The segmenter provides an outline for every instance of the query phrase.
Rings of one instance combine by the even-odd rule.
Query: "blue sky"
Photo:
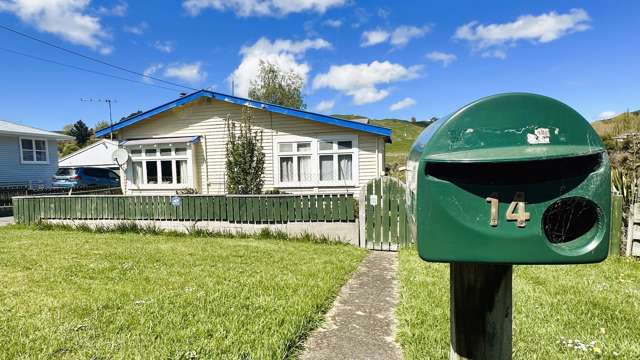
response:
[[[557,98],[575,108],[589,120],[630,109],[640,109],[640,46],[636,34],[640,4],[636,1],[485,1],[479,6],[477,1],[422,2],[335,0],[280,1],[276,0],[193,0],[152,2],[71,0],[0,0],[0,24],[64,47],[142,73],[197,89],[208,88],[229,94],[233,77],[237,95],[243,95],[262,58],[299,73],[306,79],[305,92],[308,110],[326,113],[354,113],[376,118],[396,117],[425,119],[442,116],[479,97],[507,91],[535,92]],[[36,60],[5,51],[9,50],[148,83],[163,84],[102,66],[0,29],[0,78],[3,86],[0,98],[0,118],[52,130],[80,119],[91,125],[108,118],[106,103],[80,102],[80,98],[116,98],[114,120],[140,109],[145,110],[176,98],[181,89],[170,90],[104,77]]]

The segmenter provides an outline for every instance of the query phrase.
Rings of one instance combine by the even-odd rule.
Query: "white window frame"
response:
[[[274,181],[275,186],[282,188],[317,187],[353,187],[359,185],[359,162],[358,155],[359,151],[357,135],[338,134],[340,135],[329,135],[316,138],[297,136],[285,136],[277,138],[274,143],[273,160],[274,171],[273,172],[275,176]],[[293,157],[294,173],[296,177],[298,173],[298,165],[297,156],[311,155],[312,180],[302,182],[298,181],[286,182],[281,182],[281,176],[280,157]],[[324,154],[334,156],[333,164],[334,168],[335,179],[331,181],[320,181],[319,156]],[[338,164],[337,157],[341,154],[352,154],[352,180],[338,180]],[[280,144],[285,143],[301,143],[304,142],[311,142],[311,152],[307,153],[298,153],[280,152]],[[347,150],[337,150],[337,141],[352,141],[352,148]],[[334,142],[333,149],[322,151],[319,148],[321,141]]]
[[[48,143],[47,139],[41,138],[19,137],[20,160],[22,164],[49,164],[50,160],[49,155],[49,150]],[[23,151],[22,140],[27,140],[31,141],[33,147],[32,151],[34,160],[30,161],[24,160],[23,155]],[[35,142],[37,141],[43,141],[45,145],[45,149],[46,161],[36,161],[36,149]],[[24,149],[26,152],[29,149]]]
[[[169,144],[141,145],[125,147],[131,155],[129,161],[126,172],[127,189],[141,189],[170,190],[194,188],[195,180],[195,173],[193,163],[193,147],[191,143],[173,143]],[[168,184],[162,184],[162,172],[161,161],[172,161],[172,166],[173,182]],[[177,183],[177,161],[187,160],[187,174],[188,178],[186,183]],[[157,167],[158,177],[158,184],[151,184],[147,183],[147,162],[155,162]],[[139,185],[134,183],[133,174],[133,162],[142,162],[142,181]],[[160,149],[166,149],[171,148],[171,156],[160,156]],[[175,148],[186,149],[185,155],[175,155]],[[156,152],[156,156],[146,156],[146,150],[154,149]],[[133,150],[141,150],[141,155],[134,155],[130,152]]]

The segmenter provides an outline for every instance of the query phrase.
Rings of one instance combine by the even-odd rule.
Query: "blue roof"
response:
[[[391,143],[391,138],[392,130],[387,128],[338,118],[311,112],[286,107],[229,95],[206,90],[200,90],[193,93],[159,106],[132,117],[128,118],[96,132],[96,136],[101,137],[105,136],[113,132],[139,122],[148,118],[166,111],[186,104],[204,97],[255,108],[323,123],[369,133],[385,137],[385,141]]]

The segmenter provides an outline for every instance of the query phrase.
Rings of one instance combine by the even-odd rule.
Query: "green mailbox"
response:
[[[510,93],[487,97],[474,102],[439,120],[427,127],[413,145],[407,164],[408,205],[414,221],[414,230],[420,257],[426,261],[519,264],[559,264],[600,262],[607,257],[609,242],[610,202],[610,164],[602,142],[588,122],[572,108],[556,100],[535,94]]]

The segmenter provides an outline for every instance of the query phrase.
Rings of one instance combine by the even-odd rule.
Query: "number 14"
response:
[[[524,228],[526,225],[526,221],[530,220],[530,213],[526,212],[525,205],[525,196],[524,192],[517,192],[515,195],[506,212],[505,217],[507,221],[516,221],[517,227]],[[499,201],[497,193],[493,193],[491,196],[486,198],[486,200],[490,205],[490,220],[489,222],[490,226],[497,227],[498,223]]]

